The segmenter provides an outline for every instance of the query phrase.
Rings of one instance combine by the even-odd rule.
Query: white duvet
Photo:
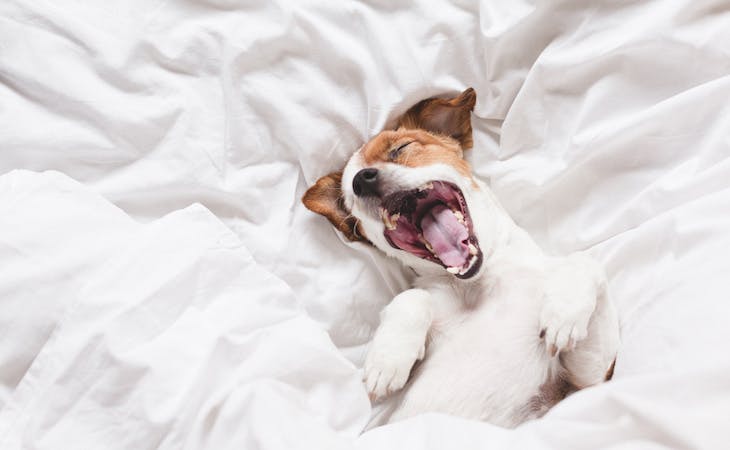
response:
[[[390,1],[353,2],[209,0],[109,1],[6,0],[0,4],[0,359],[0,449],[248,449],[727,448],[730,435],[730,1],[668,0],[650,2]],[[475,147],[469,156],[478,175],[487,180],[512,216],[552,253],[588,248],[607,268],[613,298],[621,313],[623,343],[612,382],[571,395],[541,419],[510,430],[433,413],[360,434],[372,413],[359,370],[381,306],[408,285],[409,273],[361,244],[345,244],[325,220],[304,209],[298,198],[317,177],[340,167],[354,150],[416,100],[469,87],[476,88]]]

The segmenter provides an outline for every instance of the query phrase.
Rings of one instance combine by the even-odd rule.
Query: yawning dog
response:
[[[619,343],[618,316],[608,297],[603,267],[583,252],[564,257],[546,256],[526,232],[515,224],[486,185],[474,177],[462,152],[472,147],[471,113],[476,101],[475,91],[469,88],[454,98],[428,98],[411,107],[398,121],[394,129],[382,131],[359,149],[350,159],[342,171],[322,177],[306,192],[303,201],[307,208],[324,216],[350,240],[368,242],[417,272],[414,287],[397,295],[384,309],[365,361],[364,381],[373,401],[398,392],[397,406],[378,421],[391,422],[425,412],[444,412],[512,428],[527,419],[539,417],[569,393],[610,379]]]

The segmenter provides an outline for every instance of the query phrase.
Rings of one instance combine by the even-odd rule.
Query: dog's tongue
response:
[[[460,268],[466,265],[469,255],[468,246],[464,242],[468,237],[468,232],[465,226],[459,222],[452,211],[444,205],[438,205],[430,210],[421,221],[421,226],[424,238],[429,242],[438,258],[448,267],[456,267]]]

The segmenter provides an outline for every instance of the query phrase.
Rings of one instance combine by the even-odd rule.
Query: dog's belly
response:
[[[535,291],[523,293],[519,296],[512,295],[493,298],[475,310],[465,310],[446,318],[436,318],[433,327],[426,357],[414,370],[401,398],[401,403],[388,421],[395,421],[425,412],[440,412],[480,420],[511,428],[532,417],[537,417],[540,412],[535,400],[555,371],[550,369],[552,362],[539,335],[539,310],[541,299],[535,297]]]

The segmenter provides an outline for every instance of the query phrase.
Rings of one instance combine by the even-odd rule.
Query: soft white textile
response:
[[[636,1],[373,1],[369,2],[208,0],[94,1],[9,0],[0,3],[0,174],[16,169],[63,172],[12,172],[0,180],[0,448],[326,448],[335,446],[369,448],[515,448],[722,448],[730,439],[730,301],[730,132],[730,1],[686,0]],[[371,249],[342,242],[326,222],[303,208],[298,198],[317,177],[340,167],[354,150],[416,100],[469,87],[476,88],[475,148],[469,156],[478,175],[487,179],[511,215],[551,253],[586,248],[605,263],[622,323],[623,343],[614,382],[570,396],[544,418],[512,431],[435,414],[358,435],[371,412],[357,372],[382,305],[408,284],[409,274]]]

